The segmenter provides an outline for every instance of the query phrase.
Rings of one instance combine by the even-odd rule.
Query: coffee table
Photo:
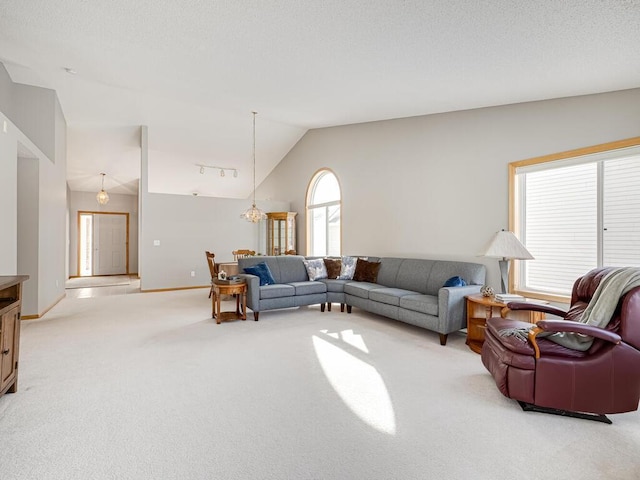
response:
[[[245,280],[238,281],[224,280],[213,279],[212,312],[212,318],[216,318],[216,323],[219,324],[224,320],[238,320],[236,319],[246,320],[246,301],[247,285]],[[236,310],[221,312],[221,295],[234,295],[236,300]],[[242,307],[240,303],[242,297]]]

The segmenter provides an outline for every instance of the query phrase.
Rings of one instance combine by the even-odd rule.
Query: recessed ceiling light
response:
[[[73,69],[68,67],[64,67],[64,69],[68,74],[72,75],[76,75],[77,73],[77,71]]]

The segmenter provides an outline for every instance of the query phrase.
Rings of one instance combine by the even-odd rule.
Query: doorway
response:
[[[78,276],[123,275],[129,275],[129,213],[78,211]]]

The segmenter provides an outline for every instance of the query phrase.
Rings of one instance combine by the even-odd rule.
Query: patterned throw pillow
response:
[[[343,256],[341,259],[341,267],[340,274],[337,279],[346,280],[352,280],[355,272],[356,267],[356,263],[357,257],[351,257]]]
[[[314,259],[312,260],[302,260],[305,266],[308,274],[309,280],[313,281],[327,278],[327,270],[323,259]]]
[[[327,270],[327,278],[332,279],[336,279],[339,277],[341,270],[341,259],[335,259],[325,258],[324,260],[325,266]]]
[[[260,280],[260,286],[269,285],[275,284],[276,282],[268,266],[264,261],[255,265],[251,267],[247,267],[243,269],[245,273],[258,276]]]
[[[354,275],[352,280],[365,282],[376,283],[379,269],[380,269],[380,262],[371,262],[358,258]]]

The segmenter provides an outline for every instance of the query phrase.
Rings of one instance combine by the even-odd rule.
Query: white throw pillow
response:
[[[308,274],[309,280],[313,281],[323,279],[327,279],[328,275],[324,261],[321,257],[320,259],[306,260],[302,260],[305,266]]]
[[[338,279],[345,280],[352,280],[354,275],[357,261],[357,257],[349,257],[343,256],[341,259],[341,270]]]

